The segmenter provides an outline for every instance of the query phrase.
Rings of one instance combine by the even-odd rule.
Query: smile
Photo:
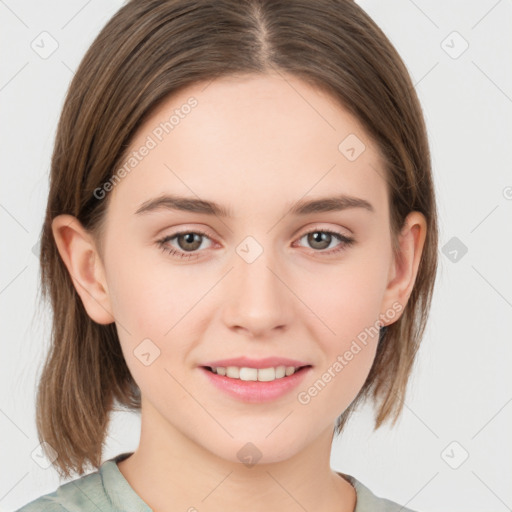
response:
[[[233,379],[237,379],[245,381],[253,381],[268,382],[287,377],[292,375],[301,368],[300,367],[288,366],[281,366],[275,367],[259,368],[229,366],[227,367],[213,367],[209,369],[214,373]]]
[[[239,367],[232,366],[224,367],[198,367],[213,386],[231,397],[245,402],[258,403],[271,401],[286,395],[299,385],[312,368],[312,365],[299,367],[289,366],[283,366],[263,368]]]

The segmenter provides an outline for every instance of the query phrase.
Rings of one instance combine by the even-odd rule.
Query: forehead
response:
[[[226,206],[234,215],[255,214],[310,196],[345,193],[367,199],[379,210],[384,211],[387,200],[383,166],[377,149],[356,118],[327,94],[295,77],[287,75],[248,75],[240,77],[229,77],[195,84],[166,99],[144,123],[133,139],[123,164],[123,177],[111,190],[113,207],[131,215],[148,199],[166,193],[184,195],[216,202]]]

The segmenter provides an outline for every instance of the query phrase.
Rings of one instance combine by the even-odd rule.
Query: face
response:
[[[132,156],[116,184],[102,188],[110,194],[104,236],[103,266],[105,293],[115,322],[126,362],[142,393],[142,414],[150,428],[176,431],[211,453],[230,461],[239,461],[239,449],[249,441],[259,449],[263,463],[280,461],[300,451],[333,425],[363,386],[375,356],[379,324],[393,323],[400,315],[400,296],[392,281],[397,275],[391,248],[388,199],[382,160],[375,146],[355,118],[328,96],[293,77],[251,75],[194,85],[166,101],[139,130],[127,153]],[[306,366],[293,375],[266,382],[243,381],[213,373],[204,367],[216,362],[221,368],[231,365],[221,360],[245,357],[231,366],[251,368],[242,372],[248,379],[258,375],[251,367]],[[178,202],[150,203],[165,195],[184,198]],[[273,378],[275,369],[258,372],[261,379]],[[330,202],[326,198],[354,198]]]

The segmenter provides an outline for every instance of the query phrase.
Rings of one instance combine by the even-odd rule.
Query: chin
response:
[[[307,443],[305,436],[300,440],[288,430],[283,429],[279,436],[277,432],[279,428],[274,431],[270,430],[256,432],[246,433],[242,435],[237,435],[233,431],[234,438],[232,439],[212,443],[212,446],[204,446],[218,457],[236,463],[241,463],[249,467],[256,465],[278,463],[290,459],[304,448]]]

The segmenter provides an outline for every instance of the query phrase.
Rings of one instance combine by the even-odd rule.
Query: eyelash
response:
[[[198,252],[193,252],[189,253],[183,252],[174,248],[171,248],[166,244],[171,240],[185,234],[197,234],[205,237],[210,238],[208,234],[200,230],[190,230],[178,232],[172,235],[169,235],[157,241],[157,244],[163,252],[177,257],[188,258],[199,256]],[[328,250],[312,250],[315,252],[325,255],[332,255],[341,252],[355,243],[355,239],[341,234],[341,233],[327,229],[314,229],[301,235],[298,240],[299,240],[308,235],[314,233],[329,233],[338,239],[341,243],[337,248]]]

